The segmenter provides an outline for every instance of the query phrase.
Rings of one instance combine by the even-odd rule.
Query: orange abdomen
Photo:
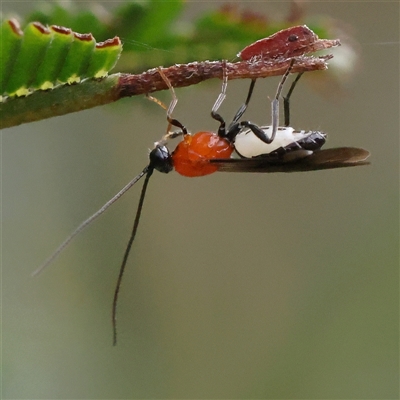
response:
[[[199,132],[193,135],[185,135],[172,154],[172,157],[175,170],[181,175],[189,177],[204,176],[215,172],[219,169],[216,165],[212,165],[208,162],[210,159],[223,158],[230,158],[233,151],[233,146],[227,139],[221,138],[215,133],[211,132]]]

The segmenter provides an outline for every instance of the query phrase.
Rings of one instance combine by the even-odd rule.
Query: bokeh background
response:
[[[324,14],[346,23],[359,43],[361,60],[356,74],[341,93],[319,95],[302,81],[292,97],[292,125],[304,129],[320,129],[329,133],[329,146],[358,146],[371,150],[371,166],[359,168],[286,175],[216,174],[200,179],[187,179],[175,174],[155,174],[150,183],[141,224],[122,287],[118,314],[119,346],[112,347],[110,315],[113,288],[135,213],[140,187],[136,187],[70,246],[50,269],[34,280],[30,274],[85,217],[89,216],[147,164],[147,149],[165,132],[165,113],[156,105],[140,98],[2,131],[2,398],[35,399],[187,398],[398,399],[399,130],[399,2],[355,2],[310,2],[308,15]],[[208,114],[221,86],[217,80],[178,90],[179,101],[175,115],[193,131],[216,128]],[[247,118],[264,125],[270,120],[268,96],[273,96],[278,80],[272,78],[259,82]],[[221,111],[230,118],[244,98],[249,83],[234,81],[228,85],[228,97]],[[286,14],[288,3],[247,1],[238,3],[261,13]],[[190,2],[182,18],[188,18],[222,3],[216,2]],[[3,11],[16,10],[22,15],[38,3],[2,2]],[[158,95],[168,102],[168,93]]]

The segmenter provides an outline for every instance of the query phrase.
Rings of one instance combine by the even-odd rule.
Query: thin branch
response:
[[[163,69],[163,71],[171,83],[174,88],[189,86],[209,79],[216,78],[222,79],[223,71],[223,61],[206,61],[202,62],[195,62],[187,64],[179,64]],[[267,60],[258,59],[233,63],[226,62],[228,79],[245,79],[264,78],[272,76],[279,76],[285,73],[290,63],[290,59],[285,58],[278,60]],[[158,72],[158,67],[138,75],[122,75],[120,80],[121,90],[121,97],[154,92],[169,89]],[[293,73],[327,69],[327,60],[333,56],[326,56],[321,58],[311,57],[298,57],[293,68]]]
[[[156,67],[141,74],[114,74],[100,80],[89,79],[75,85],[65,85],[49,91],[37,91],[26,97],[15,98],[9,99],[0,104],[0,125],[2,129],[25,123],[62,115],[83,110],[113,102],[125,97],[144,94],[167,89],[166,85]],[[162,70],[175,88],[190,86],[209,79],[216,78],[222,79],[222,61],[206,61],[175,65]],[[281,59],[269,60],[257,59],[226,64],[228,79],[262,78],[282,75],[287,69],[290,59]],[[294,73],[327,69],[327,62],[332,56],[319,57],[298,57],[293,68]]]

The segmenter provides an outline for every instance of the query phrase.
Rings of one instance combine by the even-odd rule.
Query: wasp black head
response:
[[[173,163],[171,155],[167,147],[162,145],[156,145],[156,147],[150,152],[149,156],[150,162],[150,166],[160,172],[165,173],[170,173],[173,169]]]

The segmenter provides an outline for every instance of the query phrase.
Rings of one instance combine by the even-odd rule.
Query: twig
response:
[[[166,85],[158,73],[158,69],[154,68],[141,74],[114,74],[100,80],[89,79],[75,85],[65,85],[49,91],[37,91],[26,97],[15,98],[9,99],[0,104],[0,125],[1,129],[83,110],[113,102],[125,97],[144,94],[167,89]],[[213,78],[222,78],[222,61],[206,61],[175,65],[162,69],[175,88],[189,86]],[[229,79],[261,78],[282,75],[287,69],[290,59],[285,58],[270,60],[256,59],[226,64]],[[328,55],[321,57],[298,57],[293,68],[294,73],[327,69],[327,62],[332,56]]]

